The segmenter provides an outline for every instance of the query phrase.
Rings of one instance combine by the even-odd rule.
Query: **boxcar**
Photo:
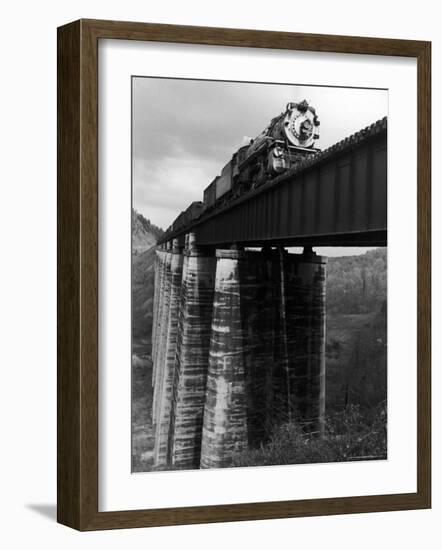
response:
[[[203,210],[203,203],[200,201],[195,201],[191,203],[191,205],[187,208],[186,213],[186,224],[187,224],[200,217]]]
[[[232,187],[232,160],[223,167],[220,177],[216,181],[216,200],[230,191]]]
[[[211,207],[215,204],[216,198],[216,183],[219,178],[218,175],[212,182],[204,191],[204,206],[206,209]]]
[[[176,231],[180,229],[185,225],[186,221],[186,212],[184,211],[182,211],[175,220],[173,224],[173,231]]]

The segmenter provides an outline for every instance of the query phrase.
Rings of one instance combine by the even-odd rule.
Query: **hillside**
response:
[[[385,303],[387,294],[387,248],[377,248],[358,256],[332,257],[328,258],[327,271],[327,313],[363,314],[381,310]]]
[[[132,221],[132,349],[132,408],[131,412],[132,420],[132,472],[151,470],[154,444],[151,413],[152,405],[152,386],[151,382],[152,366],[150,357],[151,347],[152,313],[153,309],[152,304],[154,292],[154,271],[156,252],[156,244],[163,231],[154,225],[140,214],[133,210]]]
[[[364,407],[374,406],[386,399],[387,353],[387,248],[378,248],[357,256],[328,258],[326,295],[327,311],[327,325],[326,332],[327,344],[326,363],[327,411],[337,410],[351,403]]]
[[[141,214],[133,209],[132,212],[132,251],[135,256],[148,250],[156,244],[159,238],[163,235],[164,231],[153,224]]]
[[[152,317],[153,307],[154,281],[155,247],[153,247],[142,253],[133,256],[132,269],[132,333],[134,345],[139,344],[146,344],[150,345],[151,341]]]
[[[162,229],[154,225],[141,214],[133,209],[132,214],[132,247],[133,252],[132,261],[132,332],[134,348],[138,346],[150,346],[151,339],[152,317],[152,304],[154,289],[154,281],[155,247],[158,240],[164,233]]]

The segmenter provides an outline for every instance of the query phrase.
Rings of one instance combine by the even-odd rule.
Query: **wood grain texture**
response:
[[[418,457],[417,476],[418,492],[431,508],[431,43],[424,43],[418,59],[418,133],[417,156],[417,207],[418,211],[417,260],[418,266],[417,287],[417,309],[418,314],[417,325],[417,434]]]
[[[430,191],[431,103],[430,88],[431,48],[428,42],[370,38],[182,26],[110,21],[80,20],[58,29],[58,315],[58,521],[79,530],[89,530],[245,520],[427,508],[431,506],[430,387],[430,284]],[[418,432],[418,493],[310,500],[128,511],[98,512],[98,177],[98,127],[97,123],[98,101],[98,42],[102,38],[232,46],[416,57],[418,64]]]
[[[98,261],[97,116],[97,53],[96,40],[84,30],[82,22],[78,21],[58,29],[58,275],[59,304],[58,309],[58,501],[58,521],[82,530],[97,511],[98,494],[97,483],[98,460],[97,453],[98,419],[98,326],[97,322],[98,302]]]
[[[58,31],[58,111],[57,124],[58,140],[57,163],[57,231],[58,235],[57,246],[57,370],[57,412],[58,416],[57,423],[57,513],[58,521],[71,526],[79,526],[80,488],[80,443],[79,439],[80,405],[80,347],[79,343],[80,319],[79,293],[80,289],[80,263],[79,250],[80,230],[79,201],[80,157],[80,23],[76,22]]]
[[[279,49],[290,49],[307,51],[383,55],[395,55],[417,57],[420,53],[425,42],[409,40],[312,34],[238,29],[173,25],[131,22],[91,20],[81,20],[84,27],[95,36],[102,38],[183,43]]]

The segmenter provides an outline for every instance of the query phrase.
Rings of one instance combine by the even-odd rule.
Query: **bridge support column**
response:
[[[279,267],[277,251],[267,248],[260,252],[246,252],[244,260],[239,265],[241,300],[241,314],[243,323],[244,341],[244,359],[246,382],[247,416],[248,430],[248,444],[249,448],[257,447],[268,439],[274,428],[276,419],[275,412],[277,407],[274,396],[273,380],[280,363],[279,350],[280,323],[279,300],[280,287],[279,282]]]
[[[153,366],[152,386],[155,386],[156,359],[159,347],[162,315],[164,284],[164,278],[166,253],[163,247],[165,245],[160,245],[156,252],[155,276],[154,287],[153,321],[152,326],[152,349],[151,353]]]
[[[280,271],[277,251],[266,249],[261,252],[226,250],[217,250],[217,265],[211,343],[209,353],[209,368],[204,419],[201,468],[229,467],[235,454],[248,448],[252,448],[267,440],[278,420],[278,407],[287,408],[287,395],[282,404],[277,400],[281,397],[274,390],[274,381],[280,369],[280,338],[281,334],[280,311]]]
[[[163,264],[160,285],[160,291],[158,313],[158,321],[155,342],[154,371],[154,388],[152,406],[152,416],[153,424],[156,425],[159,410],[165,364],[165,358],[169,317],[170,294],[171,284],[171,264],[172,254],[170,245],[167,242],[167,249],[163,253]]]
[[[280,394],[287,395],[288,405],[287,413],[290,420],[301,423],[309,431],[323,432],[325,405],[325,277],[326,259],[313,253],[308,248],[301,255],[282,252],[280,257],[281,275],[281,341],[282,377],[277,384]]]
[[[182,249],[180,250],[177,239],[174,239],[172,246],[170,265],[170,283],[168,320],[166,334],[165,349],[163,363],[163,369],[157,382],[158,386],[158,394],[156,418],[155,440],[154,451],[154,464],[158,466],[167,464],[169,435],[172,395],[176,350],[178,321],[179,305],[181,290],[183,259]]]
[[[240,256],[245,253],[235,250],[216,250],[217,260],[214,302],[209,353],[209,362],[201,454],[201,468],[217,468],[231,465],[232,454],[248,448],[247,426],[246,382],[244,364],[244,347],[243,320],[241,314],[240,270],[239,266]]]
[[[198,468],[200,463],[202,427],[208,365],[208,354],[212,313],[216,259],[196,246],[193,234],[189,234],[185,253],[181,291],[174,378],[170,434],[169,439],[169,463],[179,468]]]
[[[306,249],[303,254],[290,254],[283,250],[266,249],[261,252],[230,250],[217,250],[216,258],[195,246],[194,237],[191,233],[186,239],[186,249],[183,257],[176,242],[173,250],[158,250],[154,310],[153,350],[154,380],[153,417],[155,434],[154,461],[156,465],[171,465],[180,468],[209,468],[230,466],[234,455],[242,450],[255,447],[266,440],[276,425],[289,421],[302,425],[306,430],[321,433],[323,429],[325,403],[325,259]]]
[[[162,305],[162,294],[164,278],[163,279],[165,263],[165,253],[161,248],[156,251],[155,279],[154,294],[153,325],[152,334],[152,361],[153,365],[152,382],[152,386],[155,387],[157,359],[159,343],[160,342],[159,335],[161,329]]]

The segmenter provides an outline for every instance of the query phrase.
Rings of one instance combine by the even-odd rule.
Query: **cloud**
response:
[[[200,159],[196,157],[180,156],[172,157],[165,156],[151,161],[144,159],[135,159],[134,166],[134,207],[155,223],[165,228],[172,222],[179,212],[186,209],[191,202],[202,200],[202,190],[210,183],[220,167],[216,161],[208,159]]]

